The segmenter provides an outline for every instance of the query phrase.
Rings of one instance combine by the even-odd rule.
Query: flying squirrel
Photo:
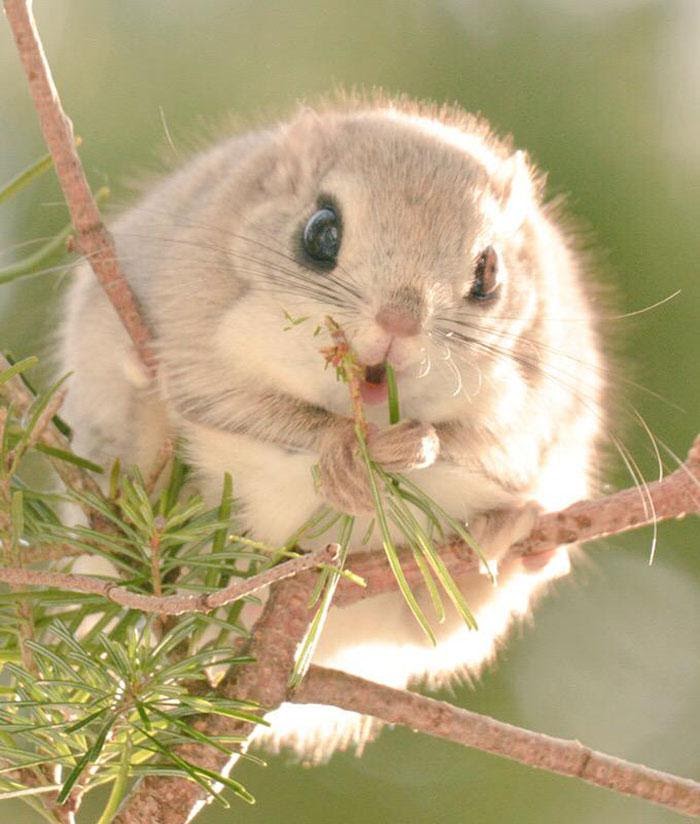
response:
[[[453,516],[469,525],[493,567],[532,526],[537,511],[555,511],[590,495],[595,479],[602,426],[603,361],[586,266],[556,212],[544,202],[543,179],[523,153],[495,137],[484,121],[458,110],[378,97],[300,109],[288,122],[224,139],[160,181],[111,227],[123,269],[152,331],[158,359],[158,381],[150,381],[114,311],[84,263],[68,293],[62,350],[63,368],[71,373],[63,414],[74,429],[74,450],[101,464],[137,465],[149,472],[166,438],[183,438],[199,491],[215,505],[225,471],[233,475],[240,528],[271,545],[280,545],[323,504],[356,516],[360,536],[373,516],[367,473],[358,450],[347,387],[322,363],[322,341],[311,332],[329,316],[343,329],[364,372],[361,391],[370,428],[369,453],[385,469],[403,473]],[[420,682],[435,687],[478,674],[515,618],[529,615],[533,599],[549,581],[569,571],[568,551],[562,546],[538,566],[511,559],[500,565],[497,586],[484,574],[458,581],[479,626],[471,631],[455,611],[434,628],[439,643],[431,646],[398,591],[331,610],[313,661],[399,688]],[[258,738],[268,748],[291,746],[306,760],[322,760],[337,748],[363,745],[377,725],[358,715],[328,707],[282,704]],[[396,373],[403,421],[388,426],[386,364]],[[383,551],[376,528],[363,550]]]

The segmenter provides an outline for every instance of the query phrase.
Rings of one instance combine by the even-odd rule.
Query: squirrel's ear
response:
[[[519,150],[503,161],[495,176],[494,186],[500,207],[500,223],[502,220],[502,231],[509,234],[515,231],[522,225],[528,214],[536,204],[537,196],[537,189],[534,183],[532,173],[525,152]]]
[[[314,110],[304,106],[289,124],[282,126],[276,138],[273,151],[275,159],[263,184],[269,192],[288,192],[292,194],[298,194],[314,184],[328,164],[330,156],[330,135],[333,127],[327,118],[323,118]]]

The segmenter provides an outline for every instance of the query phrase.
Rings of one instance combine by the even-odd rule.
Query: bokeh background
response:
[[[700,3],[693,0],[238,0],[35,0],[35,11],[64,101],[84,142],[81,153],[93,185],[110,185],[114,203],[128,202],[126,183],[158,169],[167,127],[178,152],[233,112],[238,120],[283,114],[299,98],[309,99],[338,85],[380,86],[422,98],[455,102],[487,116],[500,133],[509,133],[548,171],[551,194],[567,194],[570,209],[599,253],[604,281],[614,284],[619,314],[637,311],[681,290],[680,296],[649,312],[605,323],[625,354],[624,374],[650,391],[626,387],[625,396],[668,449],[684,456],[700,421],[700,289],[698,282],[700,243]],[[700,643],[700,526],[697,520],[661,526],[655,563],[649,567],[650,531],[591,545],[577,571],[542,604],[532,625],[515,633],[494,667],[476,684],[447,697],[469,708],[662,769],[700,778]],[[361,758],[339,753],[324,767],[308,769],[283,756],[270,758],[267,769],[245,764],[236,774],[258,798],[256,807],[210,808],[198,819],[204,824],[227,821],[311,824],[316,821],[418,823],[673,824],[679,817],[639,802],[401,730],[386,730]],[[0,346],[17,354],[50,353],[63,278],[47,275],[0,288]],[[7,27],[0,29],[0,180],[7,179],[44,151]],[[0,267],[22,253],[15,245],[47,236],[67,221],[55,182],[49,176],[0,209]],[[626,412],[617,427],[650,480],[658,473],[647,436]],[[34,822],[31,811],[6,803],[0,812],[5,821]],[[613,461],[608,478],[611,488],[629,484],[624,468]],[[83,821],[96,818],[87,805]]]

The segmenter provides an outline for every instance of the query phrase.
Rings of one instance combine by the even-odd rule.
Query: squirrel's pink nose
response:
[[[416,335],[419,333],[421,326],[420,321],[416,317],[404,310],[387,307],[383,307],[377,314],[375,318],[376,322],[387,332],[393,335],[406,337]]]

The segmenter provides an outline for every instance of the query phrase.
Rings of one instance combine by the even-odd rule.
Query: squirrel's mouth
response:
[[[384,362],[378,364],[366,366],[365,368],[364,381],[370,384],[379,385],[385,382],[386,378],[386,366]]]
[[[378,364],[366,365],[364,372],[364,378],[360,386],[360,390],[362,399],[366,404],[371,405],[379,404],[387,401],[388,397],[388,388],[386,376],[386,364],[383,362]]]

